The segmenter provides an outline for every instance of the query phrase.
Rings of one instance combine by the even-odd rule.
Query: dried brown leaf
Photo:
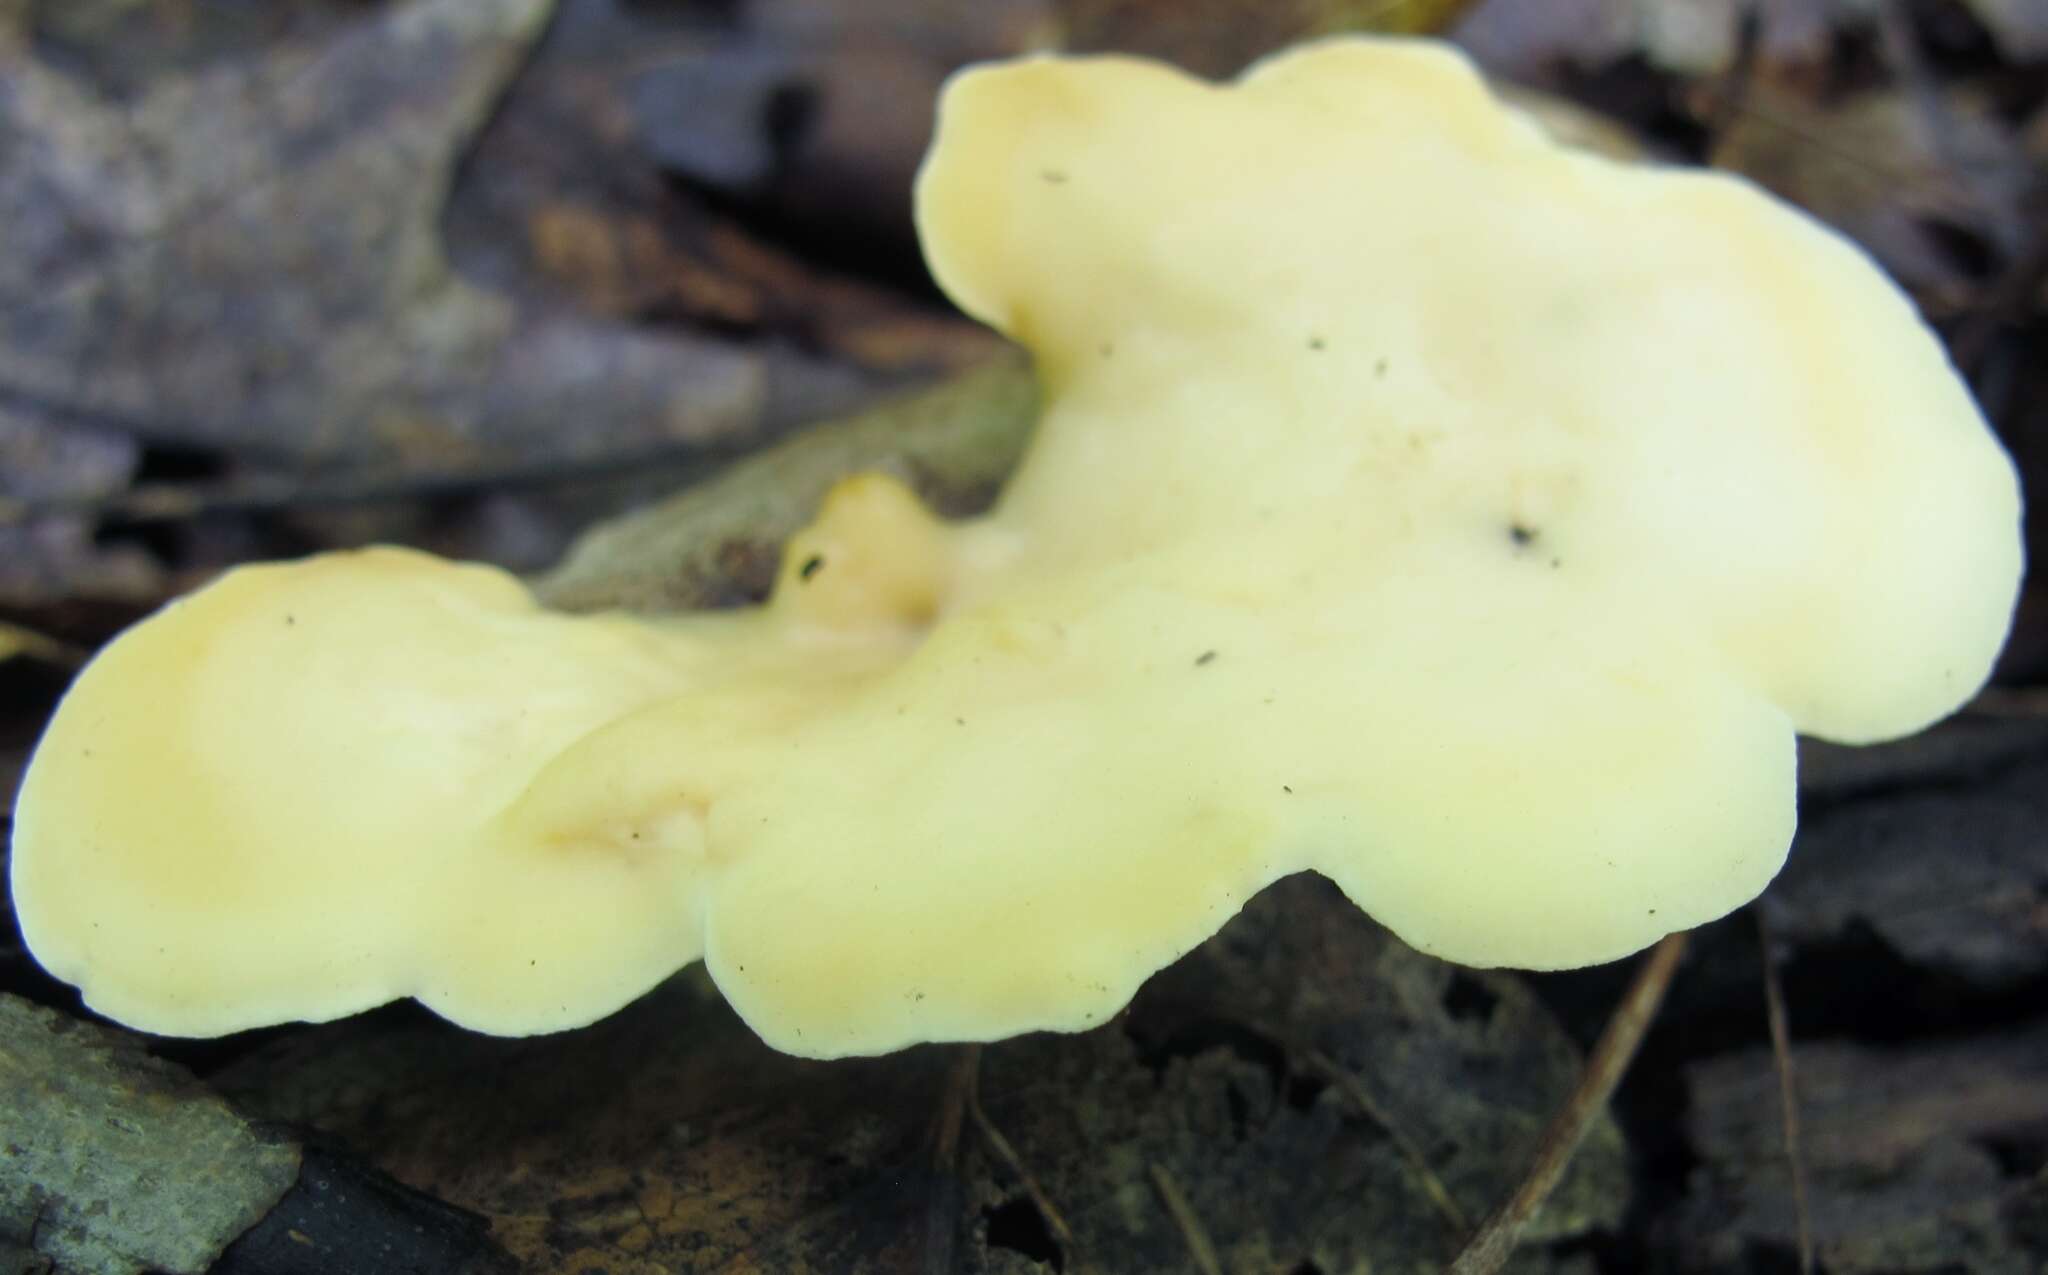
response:
[[[520,457],[592,457],[744,435],[856,400],[867,388],[861,376],[790,352],[633,329],[524,304],[469,284],[446,266],[438,224],[451,174],[551,12],[550,0],[409,0],[364,12],[344,25],[149,77],[129,98],[45,63],[33,47],[0,48],[0,122],[13,140],[0,155],[0,220],[9,226],[9,251],[0,262],[0,386],[20,398],[153,438],[281,463],[444,469]]]

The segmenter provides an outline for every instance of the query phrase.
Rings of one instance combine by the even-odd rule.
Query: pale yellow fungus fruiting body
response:
[[[1305,47],[1220,88],[1130,59],[1037,60],[965,72],[949,87],[917,201],[928,257],[952,297],[1035,351],[1049,402],[1026,462],[990,516],[947,527],[887,478],[850,479],[789,548],[773,602],[752,612],[654,621],[545,615],[509,577],[390,549],[237,572],[118,640],[79,681],[37,753],[17,815],[14,890],[32,950],[107,1012],[153,1030],[194,1033],[340,1014],[409,994],[465,1025],[515,1034],[589,1022],[700,954],[741,1013],[777,1048],[825,1056],[1096,1023],[1278,875],[1318,869],[1417,947],[1463,962],[1555,968],[1616,958],[1752,899],[1779,867],[1794,825],[1794,731],[1860,742],[1918,730],[1981,685],[2006,629],[2021,567],[2014,472],[1909,304],[1847,243],[1731,177],[1629,168],[1554,147],[1440,45],[1360,39]]]

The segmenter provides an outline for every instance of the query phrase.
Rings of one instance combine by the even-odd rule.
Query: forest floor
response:
[[[1147,52],[1220,77],[1303,34],[1443,28],[1494,77],[1546,94],[1606,149],[1742,173],[1855,239],[1919,305],[2030,484],[2048,462],[2048,4],[2025,0],[1485,0],[1478,4],[1215,0],[0,0],[0,794],[9,806],[32,745],[80,662],[127,624],[237,562],[394,541],[540,576],[588,529],[684,489],[707,493],[595,578],[555,576],[556,602],[723,606],[761,597],[800,503],[849,455],[916,454],[925,493],[951,514],[988,502],[1031,399],[998,339],[950,310],[922,269],[908,197],[938,84],[957,65],[1043,46]],[[610,1271],[1342,1272],[1438,1269],[1507,1189],[1631,976],[1630,963],[1553,976],[1466,972],[1408,951],[1317,879],[1288,879],[1099,1030],[824,1065],[769,1051],[692,971],[592,1029],[516,1042],[469,1036],[412,1007],[204,1042],[68,1033],[87,1012],[0,927],[0,1101],[24,1104],[71,1078],[193,1102],[299,1158],[218,1249],[153,1249],[146,1218],[71,1216],[61,1184],[0,1174],[0,1269],[361,1270],[369,1234],[391,1269]],[[1926,736],[1865,750],[1802,746],[1801,829],[1788,868],[1759,902],[1699,931],[1633,1069],[1511,1270],[1879,1274],[2048,1271],[2048,592],[2030,586],[1992,689]],[[222,1193],[203,1140],[173,1148],[156,1133],[102,1162],[158,1214]],[[877,408],[850,452],[803,442],[805,426]],[[704,479],[778,442],[798,459],[723,488]],[[942,382],[955,396],[913,420],[888,404]]]

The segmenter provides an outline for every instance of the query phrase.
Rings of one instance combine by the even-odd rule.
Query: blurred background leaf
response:
[[[1856,240],[1915,297],[2033,485],[2048,455],[2048,7],[2033,0],[535,0],[0,0],[0,656],[0,789],[9,794],[73,660],[146,608],[233,562],[391,539],[515,567],[561,607],[731,605],[761,596],[784,538],[838,473],[888,466],[951,515],[987,503],[1027,435],[1034,393],[1020,362],[941,299],[917,259],[908,198],[938,83],[962,63],[1049,48],[1142,52],[1221,76],[1297,39],[1344,31],[1445,31],[1555,135],[1622,161],[1716,165],[1763,184]],[[1187,1270],[1188,1232],[1163,1195],[1169,1185],[1233,1271],[1436,1270],[1464,1216],[1487,1206],[1614,999],[1625,969],[1526,977],[1462,973],[1408,953],[1313,881],[1287,881],[1098,1033],[952,1049],[828,1067],[767,1054],[692,972],[591,1031],[521,1043],[470,1038],[407,1010],[211,1043],[146,1041],[260,1113],[320,1130],[347,1154],[479,1215],[533,1270]],[[2040,1269],[2048,1259],[2048,1128],[2037,1101],[2048,964],[2048,865],[2039,836],[2048,781],[2048,607],[2030,584],[1996,695],[1923,739],[1855,753],[1807,747],[1805,830],[1765,903],[1771,948],[1745,916],[1705,929],[1616,1111],[1602,1133],[1520,1269],[1770,1273],[1798,1267],[1799,1232],[1760,991],[1766,967],[1782,974],[1810,1130],[1809,1223],[1829,1273]],[[79,1013],[0,924],[0,990]],[[0,1256],[33,1254],[0,1209]]]

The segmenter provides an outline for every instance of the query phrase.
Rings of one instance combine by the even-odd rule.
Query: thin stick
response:
[[[1073,1234],[1067,1222],[1009,1141],[987,1116],[980,1102],[977,1089],[969,1092],[967,1110],[981,1134],[998,1157],[1020,1181],[1026,1193],[1060,1242],[1069,1249],[1072,1263]]]
[[[1466,1233],[1470,1227],[1470,1221],[1433,1168],[1415,1140],[1371,1094],[1356,1075],[1320,1051],[1309,1050],[1305,1059],[1341,1090],[1361,1111],[1390,1137],[1456,1236]]]
[[[965,1114],[978,1081],[982,1047],[978,1044],[963,1045],[947,1075],[933,1135],[932,1154],[935,1188],[928,1197],[925,1218],[924,1269],[928,1275],[948,1275],[956,1269],[956,1245],[962,1201],[959,1158],[960,1138]]]
[[[468,470],[324,476],[251,475],[223,482],[194,484],[151,483],[108,495],[39,501],[0,498],[0,527],[18,526],[46,517],[86,517],[128,524],[179,522],[230,514],[259,514],[306,508],[336,508],[453,498],[506,490],[525,490],[643,478],[651,472],[670,476],[677,481],[708,474],[774,439],[768,438],[746,446],[711,442],[641,449],[578,459],[553,459],[482,466]]]
[[[1760,0],[1745,0],[1739,11],[1738,42],[1735,59],[1719,85],[1709,93],[1707,117],[1702,123],[1707,141],[1705,153],[1709,158],[1716,153],[1730,127],[1748,108],[1761,43],[1762,19]]]
[[[1525,1225],[1554,1188],[1580,1142],[1611,1096],[1654,1017],[1687,945],[1687,932],[1670,934],[1651,951],[1593,1049],[1577,1086],[1544,1130],[1532,1162],[1517,1190],[1482,1223],[1477,1233],[1449,1269],[1451,1275],[1495,1275],[1512,1252]]]
[[[1800,1275],[1813,1275],[1816,1264],[1806,1179],[1804,1171],[1796,1083],[1785,1004],[1767,919],[1761,906],[1753,909],[1761,949],[1768,1024],[1779,1081],[1782,1124],[1795,1212]]]
[[[1182,1190],[1164,1166],[1155,1162],[1148,1167],[1153,1184],[1168,1212],[1181,1232],[1195,1269],[1202,1275],[1223,1275],[1223,1268],[1214,1246]]]
[[[1967,171],[1957,139],[1955,119],[1935,86],[1907,16],[1897,0],[1888,0],[1877,7],[1876,16],[1880,43],[1903,92],[1927,130],[1937,161],[1952,174]],[[1981,208],[1981,198],[1976,190],[1964,189],[1955,191],[1969,207]]]

